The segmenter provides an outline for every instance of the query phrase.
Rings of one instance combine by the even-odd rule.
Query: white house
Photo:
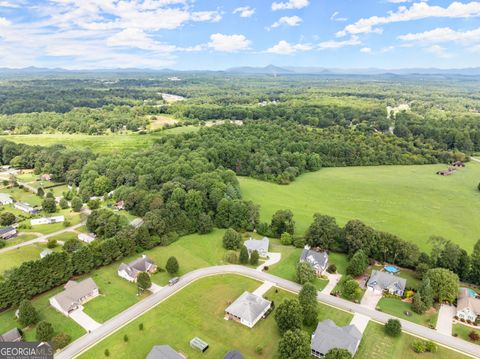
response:
[[[252,293],[245,291],[242,295],[229,306],[225,309],[226,317],[229,319],[234,320],[250,328],[252,328],[267,312],[271,307],[272,302]]]
[[[64,287],[64,291],[50,298],[49,301],[52,306],[64,315],[69,316],[71,312],[77,309],[81,309],[83,304],[99,295],[99,291],[98,287],[91,277],[79,282],[77,282],[72,280],[68,281]]]
[[[32,226],[33,225],[50,224],[64,222],[65,219],[63,215],[61,216],[46,217],[31,219],[30,221]]]
[[[83,233],[79,233],[78,235],[78,239],[86,243],[90,243],[94,241],[96,237],[97,236],[93,233],[87,233],[89,234]]]
[[[0,203],[1,205],[5,205],[12,204],[13,202],[13,200],[9,194],[4,193],[0,193]]]
[[[123,263],[120,265],[117,272],[119,276],[131,282],[136,282],[138,276],[141,272],[154,273],[156,272],[157,268],[156,264],[148,257],[145,255],[141,255],[143,256],[127,264]]]
[[[48,249],[43,250],[40,254],[40,258],[43,258],[53,253],[53,251],[52,250],[47,248]]]
[[[249,239],[244,242],[244,246],[247,248],[249,256],[250,256],[253,251],[256,250],[259,254],[259,256],[264,258],[268,256],[269,243],[269,239],[266,237],[264,237],[260,240],[256,240],[252,238]]]
[[[458,297],[457,302],[457,307],[456,316],[460,319],[462,319],[474,322],[480,314],[480,299],[476,298],[476,294],[474,291],[467,288],[460,288]]]
[[[34,214],[38,212],[34,207],[26,203],[20,202],[15,202],[14,205],[15,208],[20,210],[29,214]]]

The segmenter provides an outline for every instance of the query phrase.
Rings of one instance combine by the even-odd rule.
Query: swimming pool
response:
[[[396,273],[400,271],[396,266],[389,265],[384,267],[384,270],[390,273]]]

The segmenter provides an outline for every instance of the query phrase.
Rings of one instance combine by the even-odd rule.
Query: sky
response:
[[[268,65],[340,68],[362,68],[373,67],[387,69],[423,67],[451,68],[480,67],[480,1],[422,0],[0,0],[0,67],[20,68],[29,66],[74,69],[129,68],[170,68],[182,70],[217,70],[241,66],[264,66]]]

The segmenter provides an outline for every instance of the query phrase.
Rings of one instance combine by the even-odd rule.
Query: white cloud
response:
[[[216,51],[223,52],[237,52],[243,50],[248,49],[251,42],[243,35],[237,34],[231,35],[227,35],[219,33],[210,35],[210,40],[212,40],[208,43],[208,47]]]
[[[191,20],[197,22],[219,22],[222,18],[221,14],[217,11],[202,11],[200,12],[193,12],[191,15]]]
[[[308,6],[309,4],[309,0],[289,0],[285,2],[273,2],[271,6],[272,10],[274,11],[279,10],[300,9]]]
[[[292,26],[298,26],[302,21],[302,19],[298,16],[286,16],[282,17],[271,25],[271,28],[275,28],[279,27],[283,25]]]
[[[389,3],[397,4],[411,2],[414,0],[388,0]]]
[[[122,31],[110,37],[106,40],[107,46],[114,47],[123,47],[136,48],[144,50],[148,50],[157,51],[168,53],[175,51],[175,46],[171,45],[167,45],[156,42],[152,39],[142,30],[133,28],[129,28]]]
[[[3,17],[0,17],[0,27],[6,27],[10,25],[11,23],[10,21]]]
[[[368,54],[372,53],[372,49],[368,47],[364,47],[360,49],[361,52],[367,54]]]
[[[431,30],[419,33],[411,33],[403,35],[398,36],[399,39],[403,41],[413,42],[430,43],[460,42],[467,43],[480,42],[480,27],[472,30],[466,31],[457,31],[452,29],[448,27],[438,28]]]
[[[13,8],[18,8],[21,6],[18,4],[16,4],[9,1],[0,1],[0,7]]]
[[[409,7],[401,6],[395,11],[388,12],[388,16],[373,16],[369,18],[363,18],[354,23],[347,26],[342,30],[337,33],[337,36],[344,36],[348,34],[358,34],[382,31],[377,27],[379,26],[391,23],[411,21],[433,17],[456,18],[467,18],[480,16],[480,2],[461,3],[456,1],[452,3],[447,7],[436,6],[432,6],[425,2],[414,3]]]
[[[341,48],[347,46],[353,46],[362,44],[363,43],[359,40],[358,36],[353,35],[350,39],[342,41],[337,41],[333,40],[321,42],[319,45],[320,50],[321,49],[334,49]]]
[[[237,14],[238,13],[240,17],[244,17],[245,18],[250,17],[255,13],[255,9],[248,6],[244,6],[246,7],[240,7],[236,8],[233,12],[233,14]]]
[[[453,56],[447,52],[445,48],[438,45],[434,45],[427,48],[426,49],[427,52],[433,54],[438,57],[441,58],[450,58]]]
[[[336,11],[331,15],[330,20],[332,21],[343,22],[348,20],[347,18],[343,17],[338,17],[339,14],[341,14],[337,11]]]
[[[280,40],[277,44],[270,48],[265,51],[268,53],[284,55],[288,55],[301,51],[308,51],[312,49],[312,45],[308,44],[291,44],[284,40]]]

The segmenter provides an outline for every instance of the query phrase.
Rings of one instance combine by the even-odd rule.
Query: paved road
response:
[[[52,234],[43,235],[41,236],[28,241],[23,242],[16,245],[11,246],[0,249],[0,254],[11,250],[37,243],[46,242],[47,242],[48,238],[55,236],[62,233],[71,231],[82,226],[87,222],[84,221],[74,226],[67,227],[59,231],[51,233]]]
[[[166,286],[160,291],[139,302],[106,322],[99,328],[83,336],[68,346],[61,352],[55,355],[55,359],[73,359],[89,348],[157,305],[176,292],[194,281],[204,277],[231,273],[249,277],[262,281],[268,281],[285,290],[297,293],[302,289],[300,285],[291,281],[246,267],[235,265],[227,265],[225,266],[215,266],[199,269],[188,273],[181,277],[178,283],[173,286]],[[446,335],[420,325],[400,319],[404,331],[426,339],[431,340],[476,358],[480,358],[480,346]],[[318,292],[318,300],[322,302],[353,313],[358,313],[383,324],[394,317],[384,313],[329,295]]]

